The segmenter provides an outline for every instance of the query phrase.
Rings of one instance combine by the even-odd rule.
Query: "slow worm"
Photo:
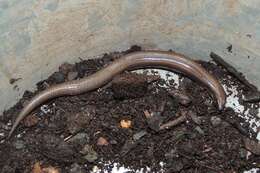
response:
[[[28,114],[37,107],[48,100],[52,99],[56,97],[67,95],[75,95],[90,91],[98,88],[106,84],[114,78],[117,74],[121,73],[126,70],[137,69],[151,67],[155,67],[165,69],[176,72],[181,73],[189,77],[198,81],[208,87],[214,94],[218,104],[218,109],[222,110],[224,106],[226,100],[226,96],[223,88],[219,82],[214,76],[210,74],[200,65],[194,61],[184,56],[184,55],[173,52],[163,51],[141,51],[139,52],[131,53],[123,56],[92,75],[86,77],[79,80],[71,81],[56,85],[49,88],[41,92],[31,99],[29,103],[25,106],[19,114],[14,123],[9,133],[8,138],[10,137],[16,128],[19,124],[26,116]]]

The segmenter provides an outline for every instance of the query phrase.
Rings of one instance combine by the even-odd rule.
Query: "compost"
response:
[[[111,62],[125,54],[135,51],[140,51],[142,47],[132,46],[128,51],[105,54],[102,58],[85,60],[81,59],[75,64],[64,63],[47,79],[38,83],[36,92],[26,91],[18,103],[0,116],[0,170],[4,173],[44,173],[63,172],[74,173],[97,172],[113,172],[116,168],[124,167],[124,172],[148,172],[215,173],[235,173],[260,167],[260,147],[256,137],[259,126],[256,122],[252,123],[251,119],[259,121],[259,102],[245,102],[242,97],[249,94],[254,95],[259,91],[253,91],[222,66],[212,62],[199,61],[199,63],[225,85],[228,97],[235,92],[229,88],[236,86],[236,96],[240,104],[244,106],[244,112],[240,115],[232,107],[227,107],[222,111],[218,111],[216,102],[208,90],[196,82],[179,74],[179,84],[174,79],[167,81],[161,78],[157,71],[152,70],[148,73],[126,72],[116,77],[113,81],[99,89],[76,96],[66,96],[51,100],[39,107],[25,118],[12,137],[8,141],[6,137],[14,120],[23,107],[35,94],[55,84],[71,80],[76,80],[94,73]],[[243,114],[250,113],[247,119],[243,118]]]

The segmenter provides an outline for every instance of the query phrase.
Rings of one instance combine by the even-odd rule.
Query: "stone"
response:
[[[18,140],[14,142],[14,147],[19,150],[24,148],[25,146],[24,142],[20,140]]]
[[[80,152],[83,156],[84,154],[83,158],[89,162],[91,162],[91,163],[95,161],[96,159],[97,161],[98,155],[96,152],[90,145],[86,144]]]
[[[239,150],[239,152],[240,158],[245,159],[247,156],[248,151],[246,149],[242,148]]]
[[[73,72],[69,72],[67,76],[67,79],[70,81],[76,79],[78,75],[78,72],[72,71]]]
[[[71,71],[73,70],[74,66],[71,64],[67,63],[63,63],[59,68],[59,71],[66,75],[67,74]]]
[[[85,172],[83,166],[78,165],[80,164],[75,163],[71,165],[69,171],[69,173],[85,173],[86,171]]]
[[[215,116],[212,116],[210,120],[212,125],[214,126],[212,127],[216,127],[220,125],[222,121],[219,117]]]
[[[204,135],[206,133],[198,126],[196,126],[195,129],[199,134]]]
[[[105,146],[109,145],[109,143],[106,138],[103,137],[99,137],[97,141],[97,145],[100,146]]]
[[[119,143],[115,140],[110,140],[110,142],[108,142],[112,145],[115,145]]]
[[[81,132],[83,133],[78,133],[74,136],[69,139],[68,142],[68,143],[79,144],[85,144],[89,142],[89,135],[87,133]]]
[[[133,136],[133,140],[137,141],[138,140],[145,136],[147,133],[145,130],[143,130],[139,132],[134,134]]]
[[[176,89],[172,89],[167,92],[174,98],[177,99],[177,100],[180,104],[184,106],[188,106],[191,102],[192,101],[190,96],[184,91],[183,91]]]
[[[56,73],[52,73],[54,74],[50,76],[50,80],[56,83],[61,83],[65,82],[65,77],[63,73],[59,72],[54,72]]]

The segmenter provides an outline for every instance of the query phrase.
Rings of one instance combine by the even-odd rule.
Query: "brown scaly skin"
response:
[[[200,65],[192,60],[188,58],[183,55],[173,52],[161,51],[142,51],[128,54],[113,62],[104,68],[92,75],[79,80],[67,82],[53,86],[40,93],[30,100],[27,106],[25,106],[16,119],[8,136],[8,139],[19,124],[25,117],[28,114],[34,109],[46,101],[52,99],[56,97],[67,95],[75,95],[90,91],[98,88],[106,84],[114,78],[117,74],[121,73],[125,70],[141,68],[154,67],[166,69],[172,71],[181,73],[189,77],[198,81],[208,87],[214,94],[218,104],[218,109],[222,110],[225,104],[226,96],[223,88],[215,77],[210,74]]]

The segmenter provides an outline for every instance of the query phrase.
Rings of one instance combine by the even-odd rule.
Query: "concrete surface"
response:
[[[149,49],[172,49],[197,59],[208,59],[210,51],[214,51],[222,56],[239,70],[244,73],[250,81],[260,87],[260,1],[256,0],[165,0],[50,0],[0,0],[0,112],[12,106],[22,95],[25,89],[33,90],[37,81],[44,79],[56,69],[62,63],[66,61],[71,62],[79,61],[78,57],[89,58],[108,52],[127,49],[131,44],[137,44]],[[11,85],[9,81],[13,78],[23,78]],[[226,47],[233,45],[232,53],[227,52]]]

